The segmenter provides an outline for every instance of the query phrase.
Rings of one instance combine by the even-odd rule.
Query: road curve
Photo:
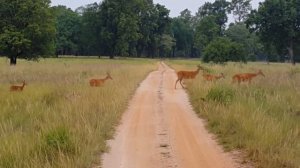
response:
[[[163,63],[159,63],[158,70],[150,73],[147,78],[143,81],[130,102],[129,106],[122,119],[120,125],[117,129],[117,133],[114,140],[108,141],[111,148],[110,152],[103,155],[102,162],[104,168],[199,168],[231,168],[240,167],[231,156],[225,153],[222,149],[215,141],[205,128],[203,120],[199,119],[190,106],[186,92],[182,89],[174,90],[174,84],[177,77],[174,71]]]

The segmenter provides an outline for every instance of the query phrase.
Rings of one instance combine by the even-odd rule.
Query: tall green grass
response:
[[[207,125],[210,130],[217,135],[220,143],[228,150],[242,150],[246,155],[248,160],[253,161],[256,167],[271,168],[300,168],[300,68],[298,64],[295,68],[289,64],[272,64],[268,65],[261,63],[250,63],[246,64],[232,63],[225,65],[201,64],[213,73],[217,74],[223,72],[227,78],[214,82],[205,82],[201,72],[194,81],[190,80],[186,82],[190,100],[196,112],[203,118],[207,119]],[[265,74],[266,78],[259,76],[253,80],[252,84],[241,84],[240,86],[231,83],[232,77],[235,73],[254,72],[260,68]],[[168,61],[176,70],[185,69],[196,69],[196,65],[200,63],[199,61]]]
[[[17,66],[13,67],[8,66],[7,60],[0,58],[0,168],[43,168],[58,167],[70,168],[79,167],[91,167],[94,165],[100,165],[100,154],[107,150],[106,140],[112,138],[114,128],[117,124],[123,111],[126,109],[128,101],[140,82],[143,80],[148,73],[156,68],[156,63],[150,60],[134,59],[118,60],[96,59],[46,59],[39,62],[32,62],[20,61]],[[108,80],[103,87],[95,88],[91,88],[88,82],[90,78],[105,78],[106,72],[110,72],[113,80]],[[24,79],[28,83],[23,92],[17,93],[8,92],[10,85],[22,82]]]

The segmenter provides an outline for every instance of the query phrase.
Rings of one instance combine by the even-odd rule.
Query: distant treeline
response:
[[[64,6],[58,6],[50,7],[50,0],[44,0],[39,1],[31,0],[13,1],[9,0],[0,0],[0,53],[9,56],[12,64],[16,63],[16,57],[31,59],[35,59],[41,56],[62,55],[81,55],[108,56],[112,59],[116,56],[137,57],[170,57],[201,58],[207,62],[246,61],[264,60],[269,61],[282,61],[289,60],[293,62],[298,58],[294,55],[300,55],[300,0],[267,0],[259,5],[258,10],[252,10],[250,0],[234,0],[230,2],[225,0],[217,0],[213,3],[207,2],[199,8],[198,12],[194,15],[187,9],[183,10],[178,17],[172,18],[168,15],[170,11],[164,6],[159,4],[154,4],[152,0],[104,0],[99,3],[90,4],[79,8],[74,11]],[[234,17],[236,21],[226,26],[230,12]]]

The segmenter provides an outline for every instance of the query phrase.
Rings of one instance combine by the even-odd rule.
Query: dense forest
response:
[[[188,9],[183,10],[178,17],[172,18],[168,15],[170,11],[164,6],[159,4],[154,4],[152,0],[104,0],[98,3],[89,4],[79,8],[74,11],[64,6],[50,6],[50,0],[0,0],[0,55],[4,55],[10,58],[11,64],[16,64],[17,58],[36,59],[43,57],[66,55],[97,56],[108,56],[112,59],[116,56],[162,58],[168,57],[199,58],[206,62],[222,63],[228,61],[240,61],[244,62],[260,60],[267,61],[289,61],[293,63],[300,59],[300,0],[267,0],[260,4],[257,10],[252,8],[249,0],[217,0],[213,3],[207,2],[193,15]],[[228,23],[228,14],[234,15],[235,23]]]

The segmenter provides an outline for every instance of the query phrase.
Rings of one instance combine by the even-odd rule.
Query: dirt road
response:
[[[222,148],[214,141],[211,135],[206,130],[202,120],[198,118],[190,106],[186,92],[182,88],[174,90],[174,83],[177,78],[175,72],[163,63],[160,63],[158,70],[151,73],[148,76],[141,84],[130,103],[128,110],[124,114],[121,125],[117,128],[117,134],[114,140],[110,141],[111,151],[103,156],[103,168],[170,168],[174,167],[183,168],[232,168],[239,167],[231,156],[223,152]]]

